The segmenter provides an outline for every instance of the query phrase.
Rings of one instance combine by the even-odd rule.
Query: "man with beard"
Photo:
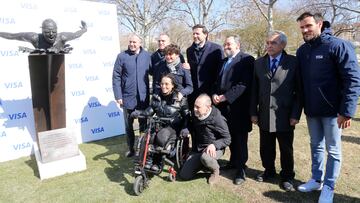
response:
[[[141,41],[140,37],[132,33],[129,37],[129,42],[128,49],[118,55],[114,65],[113,76],[112,80],[113,84],[113,89],[116,102],[123,108],[123,112],[127,137],[128,150],[125,155],[129,158],[135,154],[134,146],[135,138],[133,127],[134,118],[129,115],[136,109],[143,110],[149,106],[149,82],[148,73],[151,66],[151,55],[141,47]],[[144,132],[146,125],[146,119],[142,118],[139,118],[140,132]]]
[[[309,192],[315,190],[322,190],[318,201],[321,203],[333,201],[334,191],[336,181],[340,173],[341,163],[341,130],[350,127],[351,119],[355,115],[358,98],[360,93],[360,71],[356,56],[355,50],[352,44],[348,42],[333,36],[330,29],[326,27],[322,33],[323,19],[322,14],[306,12],[299,16],[297,20],[305,42],[297,51],[297,57],[300,64],[300,69],[303,86],[304,104],[304,108],[310,136],[310,142],[312,162],[311,171],[312,173],[311,180],[297,187],[300,192]],[[325,156],[325,149],[327,153],[327,159]]]
[[[227,57],[224,62],[215,84],[214,93],[212,96],[212,100],[227,120],[231,136],[230,153],[231,151],[230,161],[225,168],[236,168],[237,172],[234,180],[234,184],[239,185],[245,181],[245,173],[246,163],[248,159],[248,150],[247,146],[248,134],[252,129],[249,111],[250,101],[250,93],[253,73],[254,57],[240,51],[240,38],[237,36],[228,36],[224,43],[224,51]]]
[[[26,51],[30,51],[34,53],[38,52],[57,53],[68,53],[73,49],[65,42],[78,38],[87,31],[87,26],[85,22],[81,20],[81,25],[80,30],[74,33],[69,32],[65,32],[57,33],[57,26],[54,20],[50,19],[45,19],[42,24],[42,33],[40,34],[32,32],[10,33],[0,32],[0,37],[12,40],[16,40],[25,41],[30,43],[34,46],[35,50],[30,49],[21,47],[21,50]]]
[[[211,98],[206,94],[199,95],[194,104],[194,114],[193,119],[194,131],[193,140],[194,146],[190,155],[184,164],[180,172],[180,177],[185,180],[188,180],[194,177],[197,172],[205,168],[211,171],[211,175],[208,179],[208,184],[213,185],[218,181],[219,177],[220,168],[217,160],[224,155],[225,148],[231,143],[231,138],[227,124],[225,119],[217,108],[211,105]]]

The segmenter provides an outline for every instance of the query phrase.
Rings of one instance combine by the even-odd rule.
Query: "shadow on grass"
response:
[[[342,141],[348,142],[360,145],[360,137],[353,136],[347,135],[342,135],[341,140],[342,138]]]
[[[40,179],[40,177],[38,169],[36,160],[35,155],[31,155],[30,158],[31,159],[24,162],[27,165],[33,170],[34,176]]]
[[[135,193],[133,191],[133,183],[129,181],[129,180],[125,175],[133,176],[134,168],[133,163],[133,159],[125,157],[125,151],[122,150],[128,148],[120,146],[120,143],[124,143],[124,138],[120,137],[110,138],[99,141],[94,142],[95,144],[104,146],[108,150],[102,154],[98,154],[92,158],[96,161],[99,160],[104,160],[110,165],[104,169],[104,172],[107,176],[110,181],[118,183],[123,186],[126,193],[135,197]],[[119,158],[115,160],[110,158],[114,155],[119,155]]]
[[[272,191],[268,191],[263,193],[263,195],[274,200],[274,201],[281,202],[318,202],[318,199],[320,195],[320,191],[305,193],[297,192],[299,191],[294,192],[290,192]],[[352,197],[341,194],[336,194],[336,190],[335,192],[334,197],[334,202],[360,202],[360,199],[356,197]]]

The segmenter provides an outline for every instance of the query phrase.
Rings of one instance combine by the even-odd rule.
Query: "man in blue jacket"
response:
[[[134,145],[135,137],[133,129],[133,123],[134,119],[129,115],[136,109],[143,110],[149,106],[149,80],[148,75],[151,64],[151,55],[141,47],[141,41],[140,37],[132,33],[129,38],[129,44],[127,50],[118,54],[114,67],[113,74],[113,89],[116,102],[123,108],[123,112],[127,137],[127,142],[129,149],[129,151],[125,153],[128,158],[134,155]],[[140,128],[140,132],[145,130],[146,120],[142,119],[139,119]]]
[[[299,61],[303,86],[304,106],[310,136],[310,140],[312,161],[312,178],[307,182],[299,186],[298,190],[302,192],[307,192],[315,190],[321,190],[321,194],[319,198],[319,202],[332,202],[334,193],[335,182],[340,173],[341,163],[341,130],[349,127],[351,123],[351,119],[355,113],[358,99],[360,92],[360,71],[356,57],[354,47],[348,42],[332,36],[329,27],[322,32],[323,18],[319,13],[313,14],[305,11],[297,20],[305,42],[297,51],[297,57]],[[326,169],[324,175],[325,159],[325,148],[327,152]]]

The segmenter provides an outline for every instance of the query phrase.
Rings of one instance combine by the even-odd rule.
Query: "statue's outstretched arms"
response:
[[[0,37],[11,40],[16,40],[28,42],[32,43],[35,48],[37,48],[36,45],[38,41],[38,34],[33,32],[26,32],[14,33],[0,32]]]
[[[81,21],[81,23],[80,30],[78,31],[73,33],[69,32],[64,32],[60,33],[60,36],[62,40],[64,43],[71,40],[78,38],[84,34],[86,31],[87,33],[87,25],[85,21]]]

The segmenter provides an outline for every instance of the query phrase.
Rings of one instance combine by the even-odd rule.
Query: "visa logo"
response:
[[[16,89],[14,88],[19,88],[23,87],[22,82],[20,81],[18,82],[14,82],[4,83],[6,89],[10,89],[11,88]]]
[[[112,36],[100,36],[100,39],[103,41],[112,41]]]
[[[68,65],[70,69],[79,69],[83,68],[83,65],[81,64],[70,64]]]
[[[91,133],[94,134],[95,134],[99,133],[104,132],[104,128],[102,127],[97,128],[91,129]]]
[[[38,7],[36,4],[26,3],[21,3],[20,7],[21,5],[21,8],[28,9],[36,10]]]
[[[27,118],[27,116],[25,112],[21,112],[23,113],[17,113],[13,114],[9,115],[11,114],[8,115],[11,121],[12,120],[16,120],[24,118]]]
[[[14,18],[0,17],[0,24],[16,24],[15,21],[15,19]]]
[[[113,88],[105,88],[105,91],[108,92],[113,92]]]
[[[6,137],[6,132],[4,130],[0,135],[0,137]]]
[[[91,55],[96,54],[96,50],[94,49],[87,49],[83,50],[83,53],[87,55]]]
[[[111,118],[121,116],[120,112],[118,111],[114,112],[107,113],[109,118]]]
[[[102,105],[97,101],[95,102],[89,102],[88,104],[89,108],[99,107]]]
[[[14,50],[0,50],[0,56],[19,56],[19,52]],[[0,21],[1,23],[1,19]]]
[[[114,66],[114,62],[110,61],[106,62],[103,62],[103,64],[104,68],[109,67],[113,67]]]
[[[100,10],[98,11],[99,15],[110,15],[110,12],[107,10]]]
[[[75,13],[77,12],[77,8],[73,7],[68,7],[64,9],[64,12]]]
[[[88,122],[88,118],[86,117],[82,117],[79,119],[73,119],[75,120],[75,124],[83,123]]]
[[[27,143],[24,143],[13,145],[14,150],[17,150],[15,151],[25,149],[31,147],[31,145],[28,141]]]
[[[80,90],[78,91],[71,91],[72,96],[81,96],[85,95],[85,91],[84,90]]]
[[[97,76],[85,76],[87,82],[88,81],[94,81],[99,80],[99,77]]]

